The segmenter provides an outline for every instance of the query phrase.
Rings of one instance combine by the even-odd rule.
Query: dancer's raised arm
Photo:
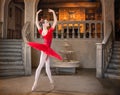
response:
[[[54,10],[50,9],[48,9],[48,12],[52,12],[54,21],[53,22],[52,28],[56,28],[55,27],[57,23],[57,17]]]
[[[38,14],[42,11],[41,8],[40,10],[36,12],[36,25],[39,31],[39,29],[41,29],[40,25],[39,24]]]

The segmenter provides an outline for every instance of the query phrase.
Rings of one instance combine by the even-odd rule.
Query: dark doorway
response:
[[[7,39],[22,39],[22,34],[21,36],[22,33],[21,32],[24,21],[24,2],[19,2],[16,0],[11,0],[11,1],[8,6],[8,13],[7,28]]]
[[[120,41],[120,0],[115,0],[115,37],[117,41]]]
[[[16,13],[15,18],[15,36],[13,36],[17,39],[23,38],[21,36],[22,22],[22,11],[17,7],[15,7],[15,15]]]

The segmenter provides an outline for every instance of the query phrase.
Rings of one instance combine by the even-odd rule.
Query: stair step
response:
[[[0,62],[0,65],[20,65],[24,63],[21,61],[17,61],[15,62]]]
[[[115,48],[117,47],[113,48],[113,51],[117,51],[120,52],[120,48]]]
[[[7,49],[0,49],[0,52],[21,52],[23,50],[21,49],[9,48]]]
[[[119,68],[120,70],[120,64],[116,64],[110,63],[108,68],[112,68],[117,69]]]
[[[19,45],[2,45],[1,44],[0,49],[6,49],[4,48],[8,49],[8,48],[21,49],[23,47]]]
[[[3,70],[5,71],[0,71],[0,77],[4,77],[13,76],[20,76],[25,75],[25,71],[23,70]]]
[[[18,42],[22,42],[24,40],[20,39],[0,39],[0,42],[13,42],[11,41]]]
[[[120,44],[120,41],[115,41],[114,44]]]
[[[107,78],[112,79],[116,79],[120,80],[120,76],[112,74],[105,73],[104,76]]]
[[[120,70],[118,69],[107,69],[107,71],[105,72],[113,74],[120,75]]]
[[[120,62],[120,59],[111,59],[111,62],[114,63]]]
[[[0,44],[3,45],[22,45],[22,42],[24,41],[20,40],[0,40]]]
[[[4,53],[6,52],[0,52],[0,56],[22,56],[21,52],[11,52],[13,53],[8,52]]]
[[[22,57],[20,56],[2,56],[1,55],[0,60],[22,60]]]
[[[113,54],[112,57],[114,59],[120,59],[120,55],[117,55]]]
[[[119,44],[115,44],[114,43],[113,48],[120,48],[120,45]]]
[[[13,62],[22,61],[22,59],[18,59],[14,58],[16,59],[0,59],[0,62]]]
[[[24,69],[23,65],[17,65],[19,64],[15,65],[13,65],[9,64],[11,65],[5,64],[4,65],[0,65],[0,71],[5,70],[24,70]]]
[[[7,45],[5,44],[10,45],[22,45],[22,42],[0,42],[1,45]]]
[[[120,55],[120,52],[118,51],[113,51],[113,55]]]

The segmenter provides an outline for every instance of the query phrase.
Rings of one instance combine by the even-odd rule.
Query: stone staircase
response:
[[[17,40],[9,39],[11,40],[6,39],[2,39],[1,41],[0,39],[0,77],[16,76],[20,76],[25,75],[25,71],[23,63],[22,52],[22,40]]]
[[[113,51],[111,59],[107,69],[105,73],[105,77],[107,78],[114,79],[120,79],[120,41],[115,41],[113,47]]]

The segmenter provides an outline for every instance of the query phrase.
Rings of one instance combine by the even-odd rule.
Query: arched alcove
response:
[[[4,29],[3,34],[4,34],[3,38],[10,39],[21,39],[22,37],[21,36],[21,32],[24,21],[24,1],[10,0],[5,0],[4,9]]]

